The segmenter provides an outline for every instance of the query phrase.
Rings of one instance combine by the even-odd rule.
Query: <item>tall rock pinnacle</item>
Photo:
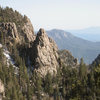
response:
[[[58,60],[59,59],[57,51],[58,51],[58,50],[57,46],[53,40],[49,38],[44,30],[45,29],[40,29],[38,33],[37,34],[36,39],[35,41],[32,49],[33,55],[32,57],[34,58],[34,65],[37,70],[40,74],[45,76],[47,73],[48,72],[52,74],[57,73],[57,68],[59,67]]]

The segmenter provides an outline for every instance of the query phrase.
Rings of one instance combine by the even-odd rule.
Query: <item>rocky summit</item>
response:
[[[57,45],[55,43],[51,38],[49,38],[44,30],[45,29],[40,29],[38,33],[37,32],[36,40],[35,40],[33,45],[31,51],[33,54],[31,54],[31,58],[33,59],[34,67],[35,67],[37,72],[38,72],[42,75],[46,75],[47,73],[48,72],[52,74],[57,73],[57,69],[59,66],[58,60],[59,58],[57,51],[58,51]]]

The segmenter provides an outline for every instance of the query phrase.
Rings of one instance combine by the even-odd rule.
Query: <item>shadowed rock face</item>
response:
[[[33,57],[33,62],[37,72],[41,73],[40,74],[45,76],[47,73],[48,72],[50,72],[52,74],[57,73],[57,69],[59,66],[58,61],[59,57],[57,52],[58,50],[58,49],[54,41],[48,37],[45,31],[43,30],[45,29],[40,29],[38,33],[37,32],[36,40],[34,42],[33,46],[31,50],[32,53],[33,51],[33,55],[31,54],[32,56],[30,57]]]

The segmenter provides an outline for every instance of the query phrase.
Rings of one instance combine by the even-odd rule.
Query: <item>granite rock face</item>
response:
[[[29,18],[26,17],[26,21],[27,21],[22,28],[22,33],[26,41],[31,42],[33,42],[35,39],[34,30],[31,22]]]
[[[33,55],[31,54],[33,58],[32,57],[34,65],[36,71],[40,73],[41,75],[45,76],[48,72],[52,74],[56,74],[57,73],[57,69],[59,66],[58,61],[59,57],[57,52],[58,50],[57,46],[53,40],[49,38],[44,30],[45,29],[40,29],[38,33],[37,32],[36,40],[34,42],[33,46],[31,50],[33,50],[30,52],[33,52]]]
[[[24,27],[20,27],[20,32],[18,26],[16,26],[16,24],[12,22],[7,22],[3,23],[5,22],[1,23],[0,24],[0,36],[2,33],[3,37],[4,39],[5,37],[5,42],[8,43],[12,44],[11,43],[13,44],[13,42],[19,43],[22,44],[20,43],[33,42],[35,40],[35,36],[33,27],[30,20],[26,17],[26,21],[23,26]]]
[[[3,34],[3,37],[6,43],[9,41],[12,42],[14,39],[17,43],[18,42],[20,41],[17,30],[15,23],[8,22],[6,23],[0,23],[0,32],[1,34],[0,35]]]

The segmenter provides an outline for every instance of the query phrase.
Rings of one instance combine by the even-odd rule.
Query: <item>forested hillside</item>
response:
[[[0,99],[3,100],[99,100],[100,98],[100,63],[96,64],[86,65],[83,60],[82,58],[79,64],[76,58],[75,58],[66,50],[59,51],[57,46],[55,42],[50,38],[49,38],[44,29],[40,29],[38,33],[35,35],[30,21],[28,19],[27,23],[24,19],[28,17],[24,17],[16,11],[14,11],[10,8],[6,7],[8,8],[0,8],[1,9],[0,22],[0,86],[2,89],[0,88]],[[24,25],[24,30],[22,29],[23,27]]]

